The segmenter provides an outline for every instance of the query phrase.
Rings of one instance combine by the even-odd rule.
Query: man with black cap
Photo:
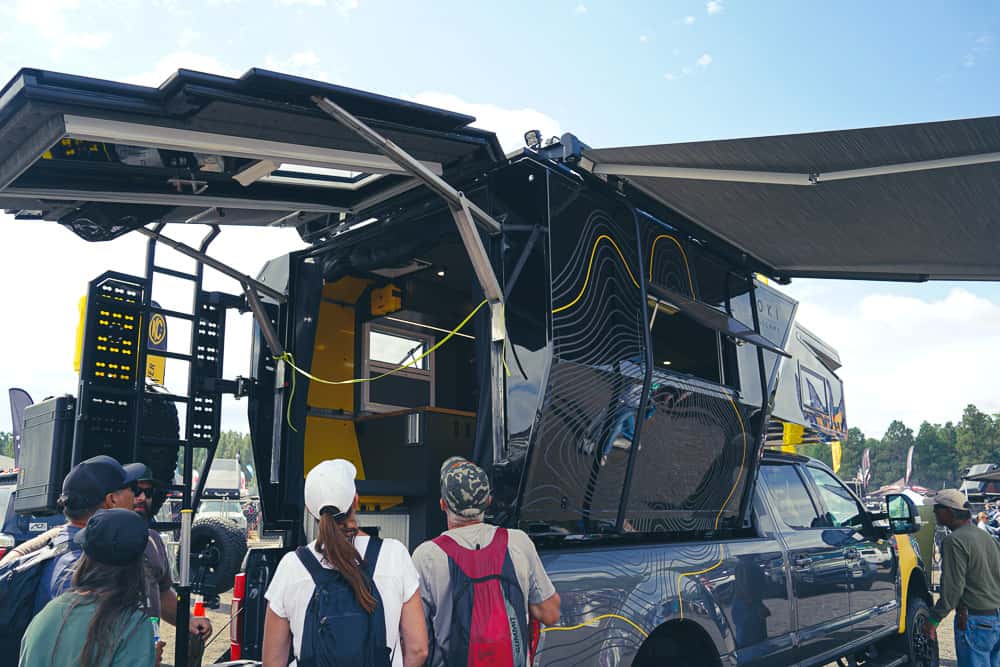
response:
[[[994,538],[971,523],[970,505],[966,496],[958,489],[944,489],[925,502],[933,505],[936,522],[952,531],[942,541],[940,597],[931,611],[931,618],[925,623],[924,630],[930,637],[936,638],[936,627],[952,610],[956,610],[955,635],[957,663],[959,667],[1000,667],[1000,546]]]
[[[152,617],[157,617],[172,625],[176,625],[177,608],[177,596],[172,587],[173,583],[168,556],[161,535],[150,527],[144,557],[145,576],[148,614]],[[128,476],[136,480],[133,487],[134,501],[132,509],[145,520],[148,526],[153,520],[157,504],[154,500],[154,494],[158,494],[162,484],[154,478],[150,469],[144,463],[128,463],[124,467]],[[198,635],[204,640],[211,635],[212,627],[209,619],[202,617],[190,617],[189,630],[192,635]]]
[[[83,552],[73,539],[95,513],[101,509],[120,508],[131,508],[134,499],[131,487],[135,481],[118,461],[109,456],[101,455],[85,460],[74,467],[64,479],[62,490],[58,503],[68,521],[50,543],[57,545],[67,541],[69,547],[65,552],[47,563],[36,592],[35,605],[36,613],[52,599],[65,591],[70,585],[75,564]],[[27,542],[19,551],[25,554],[47,545],[29,546]]]
[[[546,625],[556,624],[560,615],[560,598],[545,571],[534,545],[526,533],[515,529],[505,529],[484,523],[485,512],[492,499],[489,478],[480,467],[461,457],[451,457],[442,464],[440,476],[441,508],[446,514],[448,530],[438,537],[419,546],[412,556],[419,575],[430,640],[431,653],[427,663],[432,667],[461,664],[526,666],[529,659],[527,622],[529,618]],[[506,620],[501,646],[476,646],[470,635],[484,636],[472,624],[472,618],[458,618],[454,615],[478,606],[481,596],[471,592],[484,583],[488,586],[498,584],[505,608],[476,610],[471,615],[474,619],[483,613],[494,619]],[[453,574],[468,579],[463,582],[454,580]]]

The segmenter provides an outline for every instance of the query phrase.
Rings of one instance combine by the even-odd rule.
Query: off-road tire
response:
[[[923,631],[924,622],[930,617],[930,609],[925,600],[919,596],[911,595],[908,600],[906,614],[906,629],[905,633],[894,638],[893,645],[898,654],[903,654],[909,656],[909,664],[915,667],[939,667],[938,645],[936,640],[931,640]]]
[[[235,575],[239,573],[247,548],[246,536],[231,522],[220,519],[207,518],[197,520],[191,527],[191,580],[193,585],[211,589],[217,594],[225,592],[232,588]]]

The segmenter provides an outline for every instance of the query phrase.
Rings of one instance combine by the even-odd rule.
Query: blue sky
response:
[[[547,133],[571,131],[594,147],[749,136],[992,115],[999,110],[1000,5],[996,3],[862,2],[546,2],[538,3],[378,2],[366,0],[171,0],[103,2],[32,0],[0,3],[0,79],[5,81],[24,65],[156,86],[180,66],[236,76],[254,65],[472,112],[511,149],[522,132],[535,126]],[[1000,412],[1000,394],[991,384],[1000,372],[1000,287],[981,284],[900,285],[798,281],[788,290],[803,301],[802,321],[842,351],[849,422],[876,436],[897,416],[916,428],[921,418],[957,421],[966,402]],[[0,335],[0,346],[16,350],[45,343],[53,353],[31,363],[6,356],[0,360],[0,377],[5,385],[24,383],[37,395],[73,391],[74,379],[65,359],[72,349],[73,306],[86,280],[108,267],[127,268],[139,244],[125,239],[113,246],[88,246],[60,229],[42,231],[0,216],[0,285],[16,278],[38,281],[40,293],[64,310],[42,342],[10,328]],[[271,235],[249,249],[242,237],[225,241],[218,250],[250,272],[281,247],[295,245],[295,237]],[[44,238],[65,269],[57,280],[44,264],[25,257],[23,248]],[[4,294],[9,309],[32,305],[27,295]],[[227,410],[228,425],[243,429],[238,407]],[[0,430],[10,427],[6,407],[0,402]],[[231,370],[246,373],[244,355]],[[219,289],[234,289],[220,278]]]

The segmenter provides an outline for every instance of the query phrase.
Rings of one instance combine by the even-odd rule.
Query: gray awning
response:
[[[616,175],[771,269],[775,276],[854,278],[894,280],[1000,280],[1000,116],[987,118],[757,138],[586,150],[582,164],[598,174]]]

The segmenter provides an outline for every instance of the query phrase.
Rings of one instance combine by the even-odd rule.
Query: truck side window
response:
[[[862,509],[846,487],[834,476],[823,470],[807,466],[805,469],[819,490],[820,497],[829,518],[829,523],[834,527],[858,527],[862,525]]]
[[[822,520],[801,477],[793,465],[777,465],[772,464],[761,466],[760,473],[774,502],[776,511],[783,523],[792,528],[803,529],[821,527]]]

